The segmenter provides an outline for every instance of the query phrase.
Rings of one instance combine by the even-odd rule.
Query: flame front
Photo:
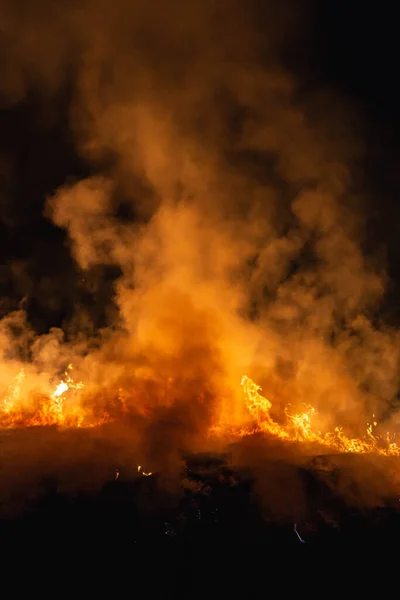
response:
[[[260,386],[244,374],[241,381],[244,406],[248,416],[246,424],[233,430],[230,424],[215,421],[209,432],[210,436],[233,434],[238,438],[258,432],[288,443],[293,442],[320,445],[330,452],[373,453],[390,456],[400,456],[400,446],[393,441],[389,433],[379,436],[374,434],[374,429],[378,424],[373,414],[373,422],[366,424],[366,433],[363,438],[349,437],[340,426],[330,432],[322,433],[314,425],[313,421],[317,413],[313,406],[305,406],[305,411],[293,414],[286,408],[284,412],[285,418],[283,423],[278,422],[271,416],[272,402],[262,395]],[[41,426],[84,427],[95,427],[116,418],[123,418],[127,411],[124,390],[118,389],[118,398],[120,402],[120,412],[112,418],[107,412],[95,417],[85,404],[82,394],[85,389],[83,382],[74,380],[72,376],[73,365],[69,365],[64,375],[51,393],[36,394],[35,401],[30,403],[28,408],[22,403],[22,388],[26,375],[23,369],[16,376],[14,382],[9,388],[0,411],[0,427],[7,428]],[[145,476],[150,475],[139,465],[138,472]],[[151,413],[147,413],[147,418],[151,418]]]
[[[282,426],[273,420],[270,413],[273,404],[266,398],[260,394],[261,388],[247,376],[243,376],[241,383],[244,391],[245,401],[248,409],[254,420],[254,427],[247,430],[247,434],[258,431],[273,437],[288,441],[319,444],[331,451],[350,453],[376,453],[381,455],[394,456],[400,456],[400,448],[396,443],[391,441],[389,432],[383,438],[373,435],[373,427],[378,426],[375,420],[366,426],[366,435],[364,439],[348,437],[341,427],[336,427],[333,432],[322,433],[313,427],[312,419],[316,414],[316,410],[311,406],[306,406],[305,412],[291,415],[286,408],[285,413],[287,420]]]

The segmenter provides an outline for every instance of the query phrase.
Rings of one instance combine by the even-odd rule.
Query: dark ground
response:
[[[35,495],[27,494],[17,515],[11,517],[4,508],[0,524],[0,537],[7,564],[36,572],[29,585],[44,590],[71,585],[82,592],[83,580],[94,593],[111,584],[113,591],[126,590],[131,594],[143,593],[151,597],[202,597],[217,594],[264,598],[272,586],[283,586],[287,593],[298,592],[313,581],[309,594],[317,593],[317,578],[333,577],[332,585],[348,584],[347,575],[350,571],[353,584],[358,569],[364,584],[368,574],[363,571],[363,559],[378,561],[392,553],[400,538],[400,502],[394,497],[365,503],[346,498],[339,491],[347,465],[357,465],[358,458],[344,456],[311,458],[296,464],[284,459],[266,459],[264,463],[264,484],[260,487],[260,471],[255,468],[232,467],[232,454],[185,456],[183,463],[178,494],[175,487],[167,485],[162,473],[147,476],[121,471],[117,480],[112,472],[99,489],[64,491],[59,474],[48,475],[37,482]],[[299,483],[302,489],[301,508],[295,530],[294,513],[287,496],[294,492]],[[354,482],[355,495],[361,484]],[[275,499],[269,503],[268,491]]]

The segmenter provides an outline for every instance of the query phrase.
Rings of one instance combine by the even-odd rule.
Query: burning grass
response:
[[[350,437],[340,425],[333,430],[322,433],[313,423],[317,412],[313,406],[305,405],[303,412],[291,413],[287,406],[284,410],[284,419],[279,422],[272,417],[273,404],[261,392],[261,388],[247,376],[243,376],[241,382],[243,390],[242,401],[243,423],[235,426],[223,420],[222,414],[214,413],[212,422],[205,433],[207,437],[224,439],[228,436],[234,439],[260,432],[289,443],[295,442],[320,446],[327,452],[353,453],[357,454],[372,453],[387,456],[400,456],[400,447],[395,440],[395,435],[388,432],[376,434],[377,422],[372,414],[372,422],[366,424],[364,437]],[[69,365],[62,378],[55,386],[51,393],[34,391],[27,405],[21,387],[25,376],[24,369],[20,370],[3,401],[0,411],[0,426],[4,428],[43,426],[54,426],[70,428],[87,428],[97,427],[105,423],[123,419],[127,413],[137,414],[139,407],[132,404],[128,407],[125,400],[133,395],[120,387],[113,399],[107,403],[88,402],[83,381],[74,381],[72,374],[73,366]],[[173,397],[168,399],[166,389],[163,404],[167,411],[174,403]],[[145,409],[145,413],[150,422],[154,411]],[[198,394],[201,402],[202,393]]]

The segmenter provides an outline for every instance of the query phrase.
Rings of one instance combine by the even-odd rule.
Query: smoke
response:
[[[364,427],[372,412],[383,416],[398,392],[399,336],[375,318],[386,284],[383,266],[375,264],[364,251],[362,204],[353,171],[362,146],[348,126],[352,116],[337,108],[337,97],[306,93],[281,59],[297,28],[305,27],[300,14],[266,3],[234,1],[158,2],[69,2],[60,12],[44,0],[29,5],[24,2],[2,2],[1,97],[3,106],[13,106],[34,91],[46,108],[56,102],[61,89],[69,88],[69,119],[77,150],[90,166],[92,176],[64,184],[46,200],[45,217],[66,232],[79,279],[94,295],[96,304],[106,305],[103,327],[96,327],[82,302],[64,327],[39,336],[28,326],[23,310],[5,316],[0,325],[3,388],[7,388],[22,362],[41,385],[73,363],[87,390],[87,404],[100,408],[122,388],[136,417],[151,409],[153,418],[131,435],[154,469],[177,463],[180,450],[206,447],[209,427],[219,423],[238,425],[248,420],[238,383],[245,372],[261,384],[277,410],[306,402],[318,408],[322,426]],[[114,268],[107,299],[100,285]]]

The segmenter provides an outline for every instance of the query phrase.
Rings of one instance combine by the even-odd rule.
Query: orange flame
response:
[[[280,439],[295,442],[315,443],[327,447],[331,451],[357,453],[376,453],[388,456],[400,456],[400,448],[395,442],[391,442],[389,432],[384,438],[373,435],[373,427],[377,426],[375,419],[371,424],[367,424],[366,435],[364,439],[348,437],[341,427],[336,427],[334,431],[323,434],[313,428],[312,417],[316,415],[315,409],[311,406],[306,406],[305,412],[291,415],[286,411],[287,421],[283,426],[273,420],[270,414],[272,403],[266,398],[260,394],[261,388],[247,376],[243,376],[241,383],[243,387],[247,407],[255,422],[255,426],[252,430],[248,429],[247,433],[259,431]]]
[[[138,469],[138,473],[142,475],[147,477],[152,475],[152,472],[145,472],[142,467],[143,466],[139,465],[137,471]]]
[[[25,378],[25,372],[22,368],[15,379],[14,383],[9,387],[7,395],[0,410],[0,427],[4,428],[42,426],[87,427],[93,427],[107,421],[106,417],[95,420],[90,419],[84,408],[78,400],[65,404],[65,393],[74,393],[84,388],[83,382],[75,382],[71,375],[72,365],[68,365],[67,369],[64,374],[64,378],[56,386],[52,394],[37,394],[28,408],[22,403],[21,386]]]
[[[219,436],[229,433],[239,437],[258,432],[288,442],[312,443],[320,445],[331,451],[357,453],[375,453],[388,456],[400,456],[400,446],[393,441],[389,433],[384,436],[375,435],[374,428],[378,425],[373,414],[373,421],[366,426],[365,438],[349,437],[341,427],[336,427],[333,432],[322,433],[314,427],[313,420],[317,413],[314,407],[306,406],[303,412],[292,414],[285,410],[286,423],[280,424],[271,416],[272,402],[261,394],[261,388],[245,374],[241,382],[244,394],[244,403],[253,424],[234,430],[227,424],[214,423],[210,430],[210,435]],[[71,375],[73,367],[69,365],[62,378],[50,394],[38,394],[28,410],[21,401],[22,387],[25,377],[23,368],[16,376],[14,382],[9,388],[0,408],[0,427],[6,428],[40,426],[82,427],[91,428],[111,421],[112,417],[107,414],[95,418],[91,411],[87,409],[80,395],[85,386],[82,381],[76,382]],[[121,418],[127,411],[126,401],[124,390],[118,389]],[[145,476],[150,475],[139,465],[138,472]]]

